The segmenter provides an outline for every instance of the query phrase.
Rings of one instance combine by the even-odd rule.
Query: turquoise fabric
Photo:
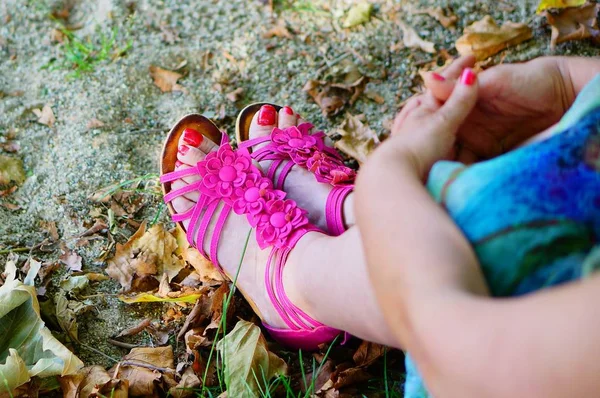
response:
[[[447,211],[473,246],[493,296],[517,296],[586,276],[600,266],[600,74],[584,89],[548,139],[510,152],[491,160],[468,166],[455,162],[437,162],[429,175],[427,187],[431,194]],[[407,354],[406,364],[407,374],[404,393],[406,398],[425,398],[429,395],[413,363]]]

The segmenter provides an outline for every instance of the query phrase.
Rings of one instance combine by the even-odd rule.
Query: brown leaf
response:
[[[65,247],[63,253],[59,259],[62,263],[66,265],[68,270],[73,271],[82,271],[82,258],[76,253],[70,250]]]
[[[179,73],[164,69],[157,66],[151,65],[149,69],[150,74],[154,81],[154,84],[161,89],[162,92],[166,92],[177,91],[186,92],[187,90],[182,86],[177,83],[178,79],[184,76]]]
[[[346,118],[340,127],[336,131],[341,137],[341,139],[335,142],[335,147],[349,156],[354,158],[360,163],[364,163],[369,155],[380,142],[377,134],[366,125],[365,125],[355,116],[348,114],[347,113]]]
[[[368,372],[362,368],[358,367],[351,368],[339,371],[336,370],[332,376],[332,380],[334,381],[333,388],[338,389],[369,380],[372,376]]]
[[[320,366],[320,371],[316,375],[314,382],[314,391],[318,392],[322,390],[326,390],[329,385],[332,385],[331,378],[333,373],[335,369],[335,365],[332,360],[328,359],[325,363]],[[302,383],[303,386],[309,386],[312,382],[314,375],[312,372],[306,374],[306,383]]]
[[[440,6],[435,8],[429,8],[422,10],[416,11],[415,14],[420,14],[425,13],[437,20],[443,27],[448,28],[453,27],[456,23],[458,19],[456,15],[452,14],[451,11],[448,11],[448,16]]]
[[[357,366],[367,367],[384,355],[386,348],[385,346],[373,343],[367,341],[363,341],[353,356],[353,359]]]
[[[146,291],[155,289],[158,285],[163,273],[167,274],[168,281],[172,280],[184,266],[183,262],[175,254],[177,247],[177,240],[158,223],[146,231],[146,224],[144,223],[125,245],[117,244],[116,251],[114,257],[108,261],[107,274],[119,282],[125,291]]]
[[[461,55],[466,55],[473,54],[478,61],[484,60],[510,46],[516,45],[532,38],[532,29],[524,23],[505,22],[500,28],[494,21],[491,16],[487,15],[481,20],[474,23],[464,29],[464,34],[456,41],[455,46],[458,51]]]
[[[331,83],[323,81],[309,80],[302,89],[307,92],[319,106],[325,116],[334,115],[341,111],[344,106],[354,104],[360,95],[364,92],[368,80],[367,76],[363,76],[351,84],[339,83]]]
[[[277,24],[263,34],[263,38],[268,39],[274,37],[278,37],[283,38],[292,39],[292,36],[286,26],[285,21],[281,20],[279,20]]]
[[[232,102],[236,102],[240,100],[243,96],[244,94],[244,88],[242,87],[240,87],[226,94],[226,98],[230,101]]]
[[[89,120],[86,126],[86,127],[88,130],[92,129],[96,129],[104,126],[105,124],[101,121],[95,118],[93,118]]]
[[[60,377],[59,381],[64,398],[99,397],[102,392],[107,393],[114,398],[127,398],[127,381],[113,380],[105,369],[97,365],[95,366],[87,367],[80,370],[77,374],[73,375]],[[108,391],[105,390],[105,387],[109,387]]]
[[[177,242],[178,247],[176,253],[180,255],[184,261],[191,265],[196,271],[200,277],[200,280],[207,285],[216,285],[221,283],[226,280],[214,264],[200,254],[198,250],[190,247],[186,237],[186,233],[180,228],[176,228],[174,232]]]
[[[131,350],[115,368],[111,369],[111,373],[116,374],[116,377],[129,381],[129,395],[134,396],[155,396],[157,393],[157,389],[167,376],[174,373],[174,360],[173,351],[170,345],[165,347],[138,347]]]
[[[37,122],[41,124],[45,125],[49,127],[53,127],[53,126],[56,121],[54,114],[50,106],[48,105],[44,105],[42,109],[33,109],[33,112],[38,118]]]
[[[403,32],[403,42],[406,47],[413,48],[418,48],[426,52],[430,53],[434,53],[436,52],[434,43],[424,40],[420,37],[414,29],[401,20],[398,20],[398,24]]]
[[[192,367],[188,367],[183,374],[177,386],[173,387],[169,390],[169,396],[177,398],[182,398],[193,397],[197,396],[194,390],[201,386],[201,381],[195,373]]]
[[[600,44],[600,32],[598,24],[598,16],[600,12],[600,4],[592,3],[588,3],[582,6],[578,7],[563,8],[558,10],[547,10],[543,12],[552,28],[551,43],[552,49],[558,44],[568,41],[579,40],[583,40],[587,38],[591,38],[595,44]]]

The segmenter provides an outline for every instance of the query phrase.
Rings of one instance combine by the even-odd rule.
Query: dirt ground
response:
[[[526,22],[534,28],[534,38],[493,58],[497,62],[516,62],[551,53],[563,55],[599,55],[599,50],[584,42],[567,43],[550,52],[550,31],[543,18],[535,15],[535,1],[420,1],[406,2],[376,1],[371,21],[350,30],[339,26],[351,1],[275,2],[275,13],[261,1],[99,0],[4,0],[0,6],[0,144],[11,143],[9,156],[22,159],[27,179],[14,193],[0,197],[0,272],[8,252],[17,250],[23,263],[33,248],[49,236],[48,222],[55,222],[61,240],[83,258],[83,270],[102,272],[106,265],[102,256],[111,246],[106,233],[78,248],[75,239],[99,218],[109,223],[108,205],[90,199],[99,189],[158,171],[158,155],[166,132],[180,116],[194,111],[212,117],[231,134],[237,112],[247,103],[263,101],[292,105],[305,118],[327,131],[341,124],[345,112],[327,118],[301,88],[310,79],[326,79],[338,74],[348,59],[370,80],[368,89],[384,98],[382,105],[363,96],[354,105],[344,110],[354,115],[363,114],[367,124],[380,133],[418,82],[418,69],[434,57],[420,50],[393,47],[401,41],[401,30],[388,11],[395,6],[398,14],[424,38],[456,55],[453,45],[465,26],[489,14],[498,21]],[[164,305],[128,305],[107,294],[117,293],[119,285],[111,280],[94,283],[84,293],[94,310],[78,319],[81,344],[73,349],[86,364],[112,365],[111,358],[120,358],[125,351],[106,342],[109,337],[148,316],[160,318]],[[99,47],[101,39],[115,33],[115,43],[110,46],[110,57],[75,77],[54,29],[62,25],[79,28],[72,34]],[[117,216],[112,236],[121,243],[135,231],[135,223],[154,220],[161,208],[159,195],[143,194],[144,205],[129,221]],[[184,91],[162,93],[148,73],[151,65],[173,70],[185,61],[179,82]],[[411,13],[410,9],[430,6],[452,7],[459,20],[455,29],[446,29],[428,15]],[[38,123],[33,110],[49,104],[57,120],[52,127]],[[30,255],[47,262],[56,261],[61,253],[57,248],[47,252],[35,247]],[[264,38],[264,33],[283,20],[292,36]],[[235,103],[226,95],[241,87],[244,91]],[[50,299],[56,288],[49,284],[45,299]],[[102,122],[103,126],[88,126],[93,118]],[[51,17],[67,7],[67,16]],[[158,221],[168,223],[165,213],[158,214]],[[55,283],[65,272],[56,271]]]

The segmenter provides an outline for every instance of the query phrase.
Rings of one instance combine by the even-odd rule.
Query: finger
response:
[[[455,133],[473,109],[477,100],[477,76],[471,68],[466,68],[463,72],[451,95],[445,103],[435,115],[444,126]]]
[[[435,98],[441,101],[446,101],[450,96],[454,88],[456,82],[465,68],[472,68],[475,63],[475,57],[471,56],[462,56],[456,60],[447,68],[439,72],[434,71],[430,72],[426,72],[422,74],[425,86]]]

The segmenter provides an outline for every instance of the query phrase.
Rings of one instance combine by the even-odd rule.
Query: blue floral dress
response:
[[[491,160],[468,166],[455,162],[437,162],[429,175],[427,187],[431,194],[447,211],[473,246],[493,296],[517,296],[586,276],[600,266],[600,74],[585,87],[548,139],[515,150]],[[430,397],[413,363],[407,355],[406,365],[407,373],[405,388],[405,398]]]

